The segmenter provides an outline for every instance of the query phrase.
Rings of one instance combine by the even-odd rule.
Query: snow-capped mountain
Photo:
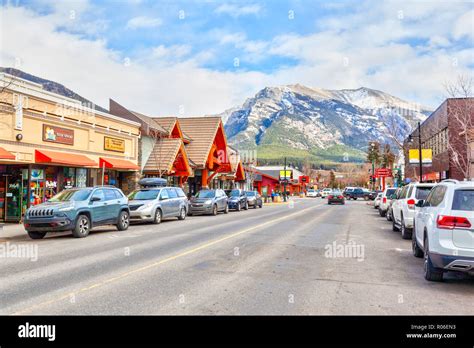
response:
[[[383,92],[363,87],[355,90],[328,90],[308,87],[300,85],[291,85],[278,87],[268,87],[261,90],[252,98],[247,99],[243,105],[226,111],[222,114],[229,143],[239,148],[252,148],[269,145],[283,146],[298,150],[323,152],[337,146],[358,150],[364,150],[370,140],[392,143],[387,126],[396,124],[398,132],[403,136],[408,134],[417,121],[423,121],[431,111],[414,103],[407,102]]]

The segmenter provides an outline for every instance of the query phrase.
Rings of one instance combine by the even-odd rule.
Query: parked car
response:
[[[250,206],[256,209],[257,207],[262,208],[263,206],[263,201],[261,195],[257,192],[259,191],[245,191],[246,196],[247,196],[248,205],[250,208]]]
[[[433,187],[426,199],[419,199],[416,205],[416,212],[414,222],[414,232],[412,238],[412,249],[415,257],[424,257],[424,278],[431,281],[442,281],[444,272],[449,271],[467,272],[474,276],[474,182],[460,182],[452,180],[445,180]]]
[[[188,215],[206,214],[217,215],[219,211],[227,214],[229,210],[228,203],[228,198],[224,191],[220,189],[203,189],[198,192],[195,196],[191,198]]]
[[[147,221],[159,224],[164,219],[175,217],[180,220],[184,220],[188,212],[188,200],[182,189],[178,187],[160,187],[154,186],[149,188],[147,187],[136,190],[129,194],[129,199],[130,217],[131,221]]]
[[[308,189],[307,192],[306,196],[309,197],[317,197],[318,192],[317,191],[317,190],[312,189]]]
[[[381,191],[380,190],[376,190],[374,191],[370,191],[368,196],[369,200],[375,200],[375,199],[380,192],[381,194]]]
[[[334,203],[345,204],[345,198],[342,192],[337,190],[335,190],[329,195],[328,196],[328,204],[330,205]]]
[[[362,188],[358,187],[351,190],[348,190],[346,193],[346,198],[349,199],[357,200],[358,198],[362,198],[366,200],[368,200],[368,198],[369,192],[367,191]]]
[[[395,192],[390,196],[389,197],[388,206],[385,217],[386,217],[387,221],[392,221],[392,206],[395,200],[398,199],[399,195],[401,191],[401,188],[397,188]]]
[[[392,195],[396,192],[396,188],[387,188],[383,191],[382,195],[381,200],[378,207],[379,215],[384,218],[386,214],[392,198]]]
[[[120,189],[113,187],[100,186],[96,187],[68,189],[62,191],[53,197],[47,202],[31,207],[26,211],[24,221],[24,227],[32,239],[43,239],[47,232],[58,232],[71,230],[74,237],[78,238],[82,238],[87,236],[92,228],[101,225],[115,225],[119,231],[128,229],[130,215],[127,198]]]
[[[415,211],[415,205],[420,199],[425,200],[435,184],[423,183],[411,183],[403,187],[399,197],[392,205],[392,227],[393,231],[400,231],[403,239],[410,239],[412,234],[413,222]]]
[[[378,209],[382,196],[382,193],[379,193],[374,200],[374,209]]]
[[[323,199],[327,197],[332,191],[332,189],[330,188],[324,188],[321,192],[321,198]]]
[[[345,187],[343,191],[344,198],[345,197],[347,198],[349,193],[353,191],[356,188],[354,187]]]
[[[248,210],[249,205],[248,201],[247,196],[244,190],[238,189],[233,189],[230,193],[228,203],[229,209],[233,209],[237,211],[241,211],[242,209],[247,210]]]

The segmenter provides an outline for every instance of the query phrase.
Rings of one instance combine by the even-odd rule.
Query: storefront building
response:
[[[219,189],[220,188],[225,189],[245,189],[245,182],[246,180],[245,173],[238,150],[230,146],[227,146],[227,153],[229,158],[230,166],[230,171],[226,173],[220,175],[214,179],[215,181],[214,185],[220,185]]]
[[[116,186],[127,192],[135,188],[138,168],[138,150],[139,124],[82,105],[80,101],[43,90],[41,85],[2,73],[0,77],[1,88],[0,99],[0,112],[2,116],[2,126],[0,130],[0,221],[20,221],[23,214],[29,206],[44,202],[65,188],[82,187],[104,184]]]

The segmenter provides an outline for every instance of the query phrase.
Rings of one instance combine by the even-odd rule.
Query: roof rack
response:
[[[446,182],[450,183],[459,184],[459,181],[455,179],[447,179],[440,181],[442,182]]]

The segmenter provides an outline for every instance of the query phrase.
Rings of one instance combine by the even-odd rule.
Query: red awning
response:
[[[120,170],[140,170],[139,166],[130,161],[126,160],[109,158],[100,157],[99,160],[99,164],[100,168],[104,168],[102,167]]]
[[[42,150],[35,150],[35,163],[49,163],[54,164],[75,166],[84,167],[97,167],[97,162],[94,161],[86,156],[77,154],[63,152],[59,152]]]
[[[11,153],[3,148],[1,146],[0,148],[0,159],[15,160],[16,158],[16,156]]]

